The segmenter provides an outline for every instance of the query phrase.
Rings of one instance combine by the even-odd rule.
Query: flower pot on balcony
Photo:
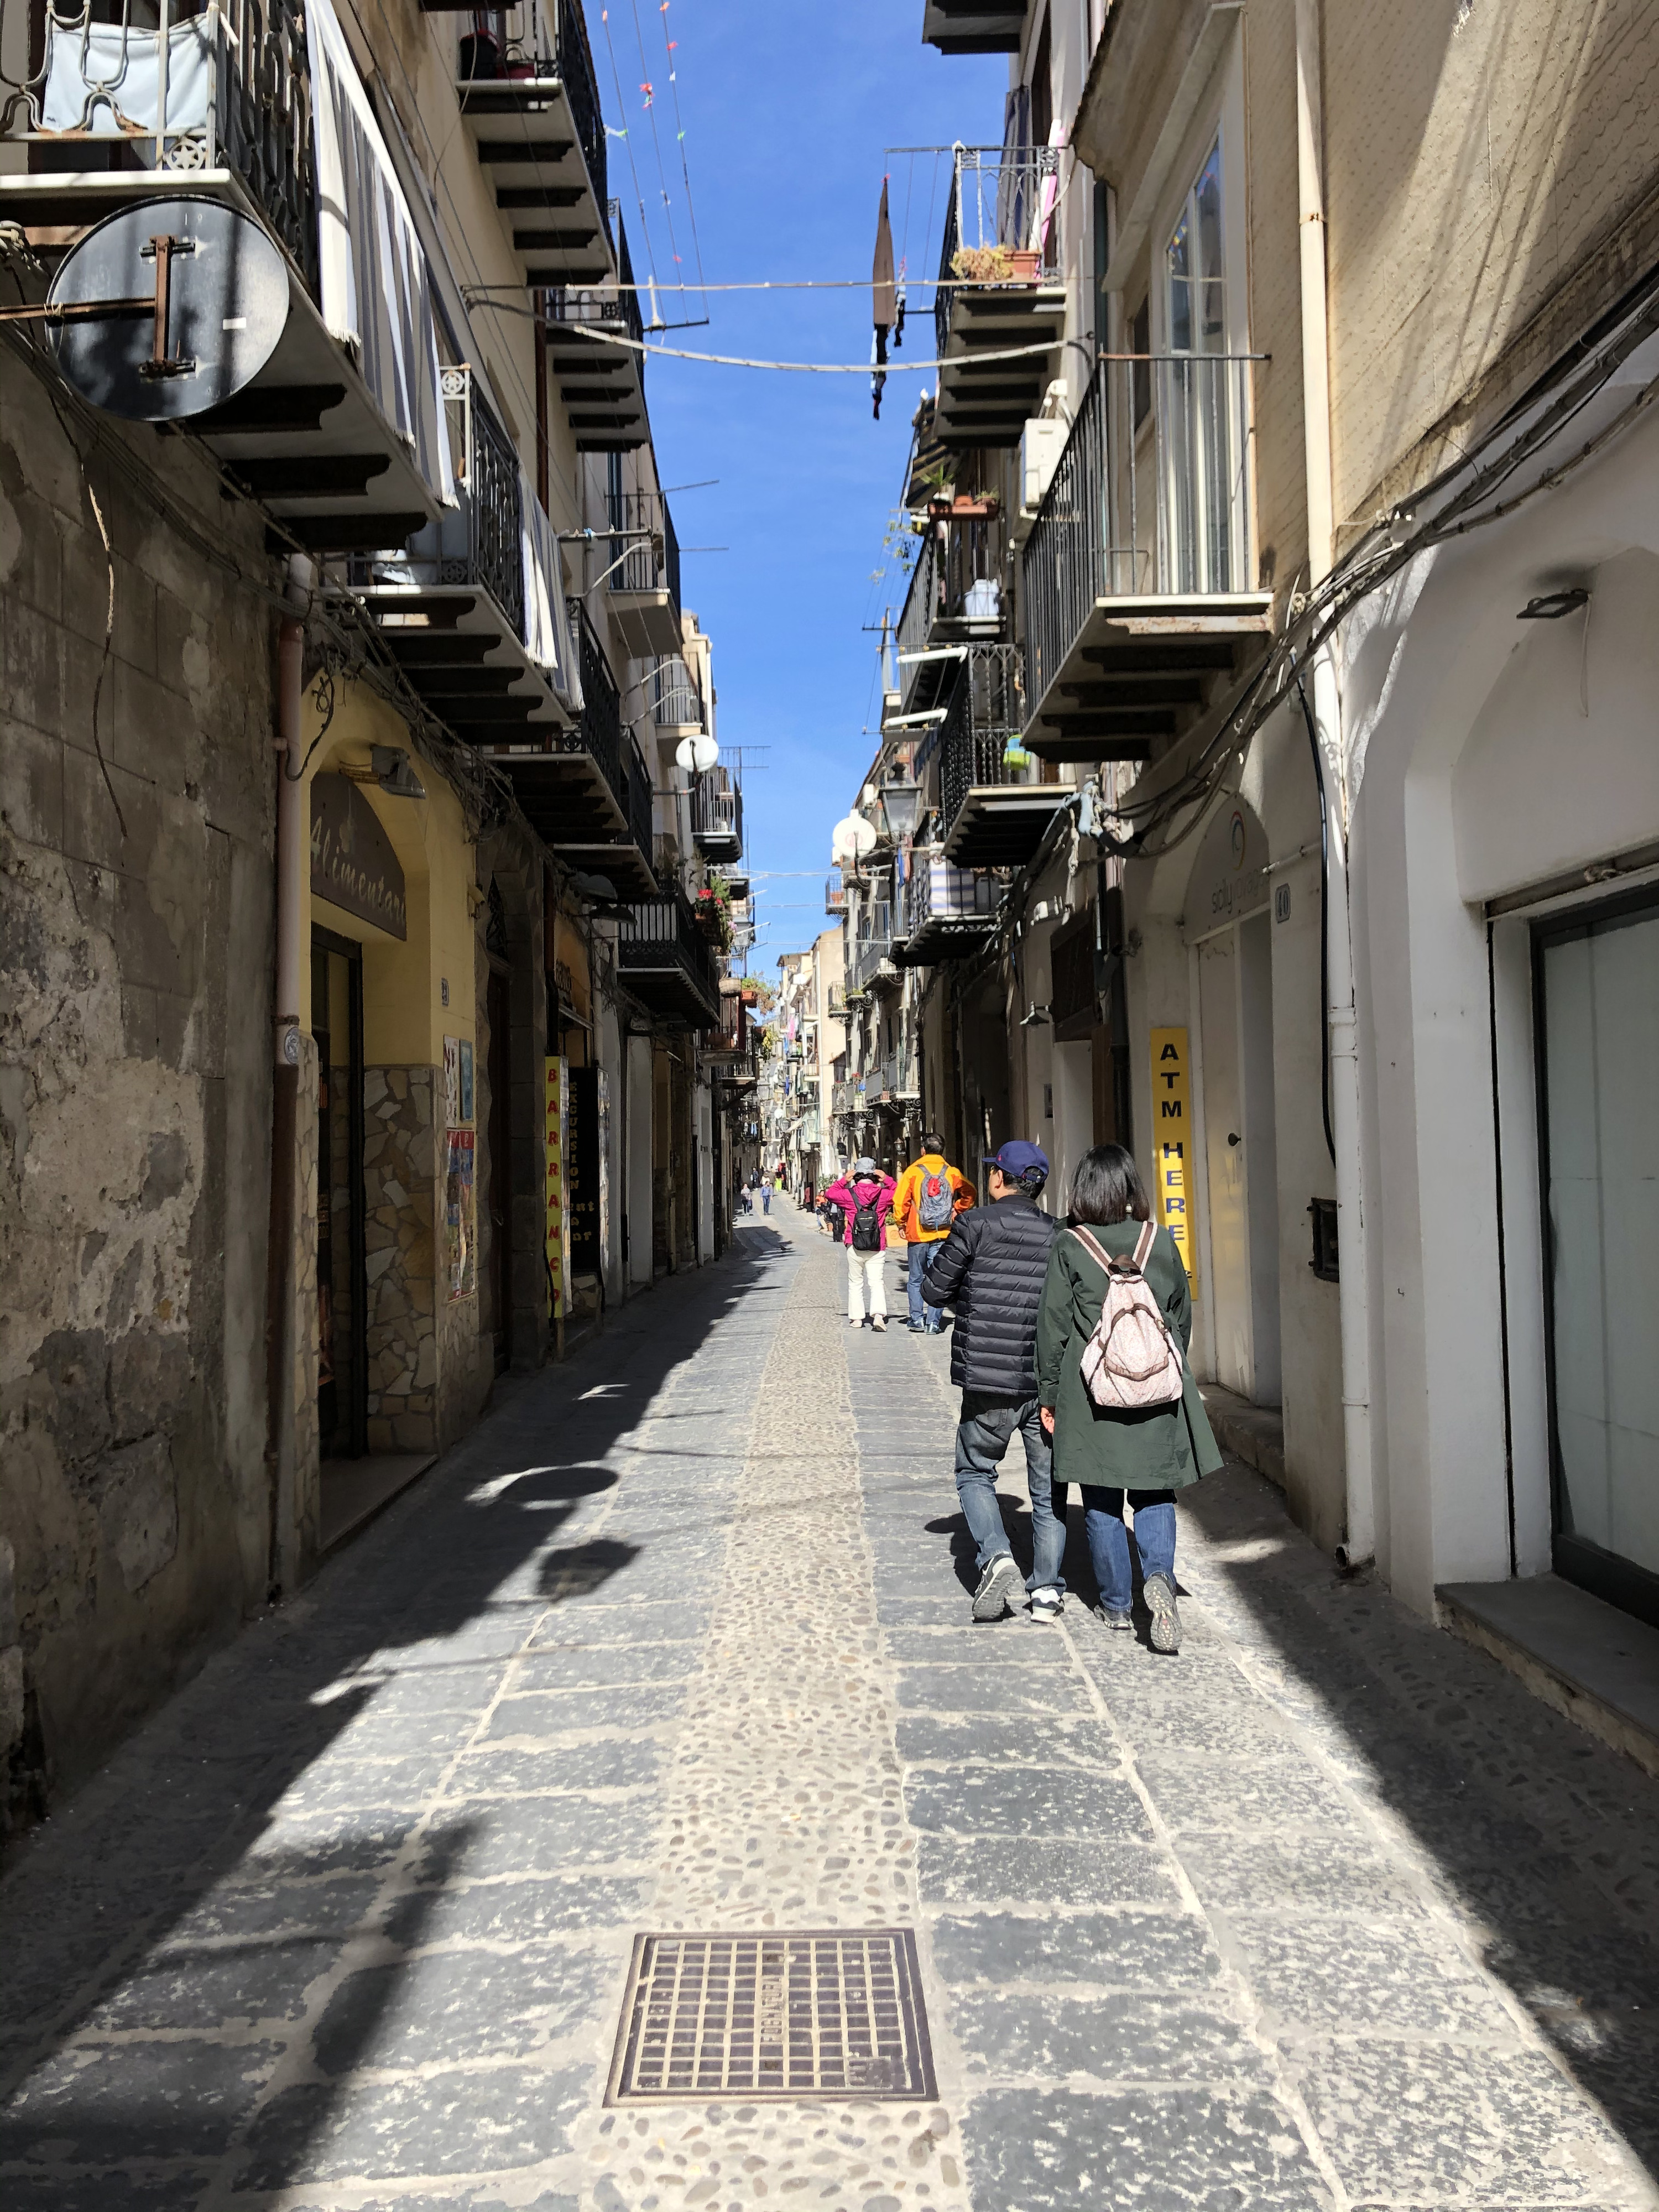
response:
[[[1009,253],[1012,281],[1034,284],[1038,279],[1042,258],[1039,250],[1013,249]]]

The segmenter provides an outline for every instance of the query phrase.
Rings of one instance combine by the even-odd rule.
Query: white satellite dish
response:
[[[717,741],[707,734],[696,733],[682,739],[677,748],[675,763],[682,769],[690,772],[702,773],[711,769],[719,762],[720,751]]]
[[[872,849],[876,842],[876,834],[872,826],[866,818],[854,811],[836,824],[832,833],[832,858],[838,860],[856,860]]]

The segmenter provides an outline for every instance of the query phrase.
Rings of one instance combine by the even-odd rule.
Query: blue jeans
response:
[[[1034,1568],[1026,1587],[1065,1589],[1061,1571],[1066,1540],[1065,1522],[1056,1520],[1051,1504],[1051,1443],[1042,1425],[1036,1397],[1016,1405],[964,1390],[957,1437],[956,1480],[963,1514],[976,1547],[976,1565],[981,1574],[994,1558],[1010,1550],[994,1487],[996,1474],[1017,1426],[1022,1432],[1026,1449],[1032,1521]]]
[[[922,1298],[921,1285],[929,1261],[939,1247],[937,1242],[912,1242],[908,1247],[908,1316],[912,1326],[921,1326],[928,1333],[941,1333],[945,1318],[941,1309],[926,1305]]]
[[[764,1189],[763,1194],[763,1213],[769,1216],[772,1196],[772,1188],[769,1185]]]
[[[1131,1610],[1133,1587],[1128,1530],[1121,1519],[1126,1493],[1121,1489],[1097,1488],[1082,1486],[1087,1542],[1103,1604],[1109,1611],[1125,1612]],[[1133,1509],[1133,1536],[1144,1577],[1160,1573],[1169,1578],[1173,1589],[1176,1527],[1173,1492],[1166,1490],[1131,1492]]]

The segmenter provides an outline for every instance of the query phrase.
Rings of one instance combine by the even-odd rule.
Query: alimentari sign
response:
[[[342,775],[331,773],[316,775],[311,788],[311,888],[315,896],[402,940],[407,936],[404,875],[387,834],[356,783]]]

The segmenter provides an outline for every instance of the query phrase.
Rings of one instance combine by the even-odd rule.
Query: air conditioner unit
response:
[[[1011,536],[1015,545],[1022,544],[1030,533],[1064,449],[1069,425],[1060,417],[1056,416],[1028,419],[1022,433],[1019,449],[1019,496],[1017,512],[1012,520]]]

